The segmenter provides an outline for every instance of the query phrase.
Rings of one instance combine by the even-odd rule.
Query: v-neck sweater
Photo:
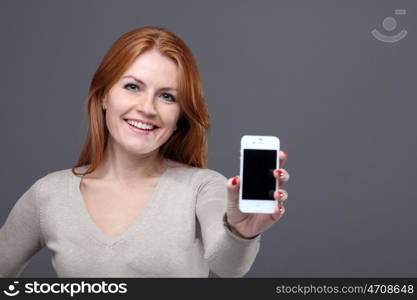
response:
[[[95,224],[86,208],[83,196],[80,189],[81,176],[73,175],[71,168],[52,172],[39,179],[17,200],[0,231],[0,277],[18,277],[36,253],[45,246],[51,251],[52,266],[59,277],[208,277],[210,270],[221,277],[243,277],[250,269],[260,248],[261,233],[252,239],[241,238],[229,230],[225,223],[227,200],[227,178],[217,171],[205,168],[189,167],[168,167],[161,176],[153,192],[143,208],[125,232],[116,236],[107,235]],[[78,169],[85,170],[87,165]]]

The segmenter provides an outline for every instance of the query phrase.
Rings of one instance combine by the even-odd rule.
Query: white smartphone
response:
[[[240,211],[246,213],[263,213],[270,214],[274,212],[278,202],[274,199],[274,193],[278,188],[278,183],[276,179],[273,175],[273,171],[279,168],[279,161],[280,141],[278,137],[272,136],[266,136],[244,135],[241,139],[240,162],[240,178],[239,207]]]

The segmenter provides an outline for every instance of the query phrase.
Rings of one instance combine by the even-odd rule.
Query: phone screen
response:
[[[274,200],[273,196],[276,188],[276,179],[273,175],[273,171],[276,169],[277,161],[277,150],[244,149],[243,152],[243,166],[242,199],[260,200]]]

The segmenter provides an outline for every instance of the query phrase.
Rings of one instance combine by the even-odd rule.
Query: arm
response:
[[[252,239],[245,239],[232,232],[227,225],[226,221],[227,189],[227,179],[218,172],[204,170],[204,182],[200,184],[197,193],[196,213],[201,227],[202,236],[204,248],[204,256],[211,270],[218,275],[222,277],[242,277],[248,272],[254,261],[259,250],[260,245],[261,233]]]
[[[44,246],[41,233],[40,227],[38,195],[41,183],[41,179],[39,179],[21,196],[15,204],[0,231],[0,277],[18,277],[30,261],[31,257]]]

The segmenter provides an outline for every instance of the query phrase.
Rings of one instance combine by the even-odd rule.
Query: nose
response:
[[[154,93],[150,92],[148,93],[146,93],[142,99],[140,99],[138,107],[138,109],[147,115],[156,115],[157,113],[155,105]]]

